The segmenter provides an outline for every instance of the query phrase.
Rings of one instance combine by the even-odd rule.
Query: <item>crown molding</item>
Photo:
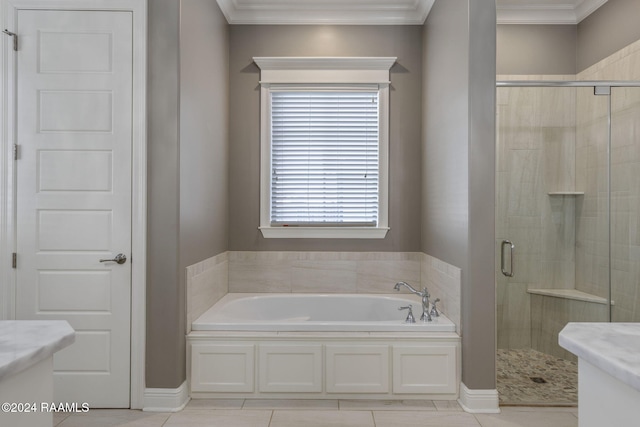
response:
[[[525,4],[507,4],[498,0],[497,7],[497,24],[559,24],[576,25],[608,1],[609,0],[565,0],[554,4],[544,3],[537,3],[533,0]]]
[[[433,5],[436,0],[216,0],[229,24],[266,25],[423,25]],[[561,24],[576,25],[609,0],[561,0],[554,2],[539,0],[497,0],[497,24]]]
[[[216,0],[229,24],[256,24],[272,25],[277,24],[306,25],[423,25],[433,5],[436,0],[261,0]]]

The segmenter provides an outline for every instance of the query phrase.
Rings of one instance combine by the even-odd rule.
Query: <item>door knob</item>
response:
[[[100,259],[99,262],[115,262],[118,264],[123,264],[126,262],[127,258],[124,254],[121,253],[117,255],[112,259]]]

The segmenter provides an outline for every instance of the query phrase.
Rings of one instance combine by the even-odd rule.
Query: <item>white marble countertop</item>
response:
[[[62,320],[40,321],[21,320],[11,321],[0,321],[0,381],[9,376],[20,372],[51,356],[56,352],[72,344],[75,340],[75,332],[67,322]]]
[[[640,323],[568,323],[559,335],[559,345],[577,356],[639,391],[640,391]]]

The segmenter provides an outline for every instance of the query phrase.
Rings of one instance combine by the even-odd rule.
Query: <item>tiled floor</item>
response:
[[[176,413],[151,413],[132,410],[92,410],[83,414],[57,414],[54,420],[55,427],[429,427],[574,427],[578,425],[577,408],[550,408],[514,407],[502,408],[502,414],[482,414],[474,415],[465,413],[456,402],[433,401],[361,401],[339,400],[192,400],[183,411]]]
[[[552,356],[530,349],[498,349],[497,356],[497,387],[500,397],[500,404],[533,405],[577,405],[577,384],[578,380],[577,363]],[[531,379],[536,377],[538,383]]]

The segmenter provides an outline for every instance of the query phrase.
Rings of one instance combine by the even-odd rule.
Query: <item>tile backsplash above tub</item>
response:
[[[186,333],[190,333],[192,322],[200,316],[221,298],[228,293],[228,253],[226,252],[192,265],[186,268],[186,284],[187,288],[186,297],[186,313],[187,317],[186,326],[187,328]]]
[[[416,288],[420,286],[420,279],[422,254],[409,252],[235,252],[229,252],[229,292],[281,292],[304,293],[393,293],[395,283],[401,280],[413,284]]]
[[[422,285],[428,288],[433,300],[440,297],[440,301],[436,304],[443,313],[456,324],[457,331],[460,335],[461,313],[461,269],[452,265],[446,263],[436,258],[426,254],[422,254],[421,271],[421,277]]]

